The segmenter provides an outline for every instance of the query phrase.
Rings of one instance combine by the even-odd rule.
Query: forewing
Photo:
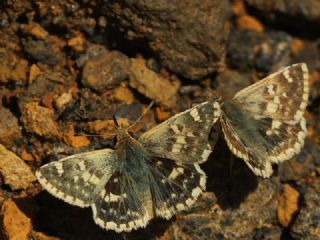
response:
[[[253,113],[254,119],[268,118],[294,124],[300,122],[307,105],[309,93],[309,75],[307,65],[304,63],[298,63],[290,66],[270,75],[264,79],[240,91],[234,96],[233,100],[241,103],[243,109]]]
[[[150,189],[148,183],[148,179],[146,176],[137,181],[124,174],[117,171],[112,176],[108,182],[96,197],[92,205],[94,222],[103,228],[109,230],[114,230],[117,232],[128,232],[141,227],[145,227],[152,216],[152,203]],[[147,173],[143,173],[143,175],[147,175]]]
[[[168,159],[158,158],[156,157],[151,159],[150,164],[151,175],[150,180],[150,187],[153,199],[153,205],[156,215],[168,219],[178,212],[188,209],[197,199],[201,193],[205,190],[206,184],[206,176],[198,164],[184,164]]]
[[[220,106],[218,102],[212,101],[197,105],[192,108],[174,116],[166,121],[160,124],[143,134],[139,139],[140,142],[152,156],[170,159],[180,162],[191,164],[192,163],[201,163],[207,160],[208,157],[212,150],[208,140],[211,128],[220,116]]]
[[[43,166],[36,172],[36,176],[42,187],[54,196],[70,204],[82,207],[90,206],[93,198],[105,184],[111,176],[115,164],[117,159],[113,149],[104,149],[95,151],[73,155],[57,161],[49,163]]]

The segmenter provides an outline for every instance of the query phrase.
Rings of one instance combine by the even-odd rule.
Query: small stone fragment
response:
[[[79,52],[84,51],[84,45],[85,41],[84,37],[80,34],[68,40],[67,45],[73,49],[74,51]]]
[[[155,110],[157,120],[160,122],[162,122],[166,120],[170,117],[170,114],[167,112],[161,110],[161,108],[157,107]]]
[[[105,138],[109,138],[110,136],[114,136],[115,132],[115,125],[113,120],[95,120],[97,121],[93,121],[86,123],[85,127],[84,125],[84,130],[89,133],[92,134],[102,134]],[[117,121],[119,125],[124,126],[130,126],[128,119],[124,118],[117,118]]]
[[[35,60],[46,64],[52,65],[52,66],[64,64],[65,57],[63,52],[62,51],[62,40],[61,40],[57,38],[49,38],[51,39],[39,40],[29,39],[25,41],[21,42],[23,43],[24,51],[31,57]]]
[[[82,74],[82,84],[87,87],[91,88],[96,91],[100,92],[104,92],[106,90],[120,85],[120,83],[126,80],[129,75],[130,67],[130,61],[126,56],[119,52],[115,51],[110,51],[112,52],[107,52],[97,56],[97,57],[89,60],[85,63]]]
[[[10,199],[8,199],[3,203],[2,210],[2,221],[3,233],[6,237],[9,240],[29,240],[29,234],[30,234],[32,230],[32,226],[31,219],[23,212],[20,209],[14,201]]]
[[[294,215],[298,211],[299,197],[300,196],[299,192],[289,185],[290,184],[285,184],[284,187],[282,195],[279,197],[278,218],[279,221],[282,226],[287,227],[288,227],[292,220]]]
[[[11,112],[11,111],[5,108],[0,108],[0,143],[4,144],[6,146],[10,146],[12,145],[14,141],[12,141],[21,137],[21,131],[19,127],[18,120]]]
[[[42,26],[37,23],[33,22],[30,23],[25,25],[20,26],[23,32],[32,36],[38,39],[42,39],[43,40],[47,38],[49,34],[48,33]]]
[[[132,74],[129,82],[130,86],[136,89],[142,94],[160,104],[166,108],[173,108],[176,103],[176,98],[177,92],[181,84],[178,81],[172,82],[167,79],[162,77],[151,70],[147,67],[144,59],[138,58],[136,59],[131,59],[131,68]]]
[[[264,31],[264,27],[260,21],[254,17],[253,16],[245,15],[238,18],[237,17],[236,23],[239,29],[249,29],[254,30],[258,32],[262,32]]]
[[[40,106],[37,102],[32,102],[25,104],[22,109],[22,112],[21,121],[24,125],[25,129],[29,132],[34,133],[38,135],[46,138],[59,137],[60,135],[57,124],[56,123],[53,119],[53,110],[51,109]]]
[[[27,79],[28,66],[28,62],[24,59],[19,57],[19,56],[12,52],[2,48],[0,48],[0,83],[4,83],[13,82],[20,84],[22,84],[26,83]]]
[[[54,98],[54,103],[56,107],[60,110],[72,100],[72,93],[69,91],[63,93],[55,99]]]
[[[66,143],[75,148],[79,148],[81,147],[88,146],[90,143],[89,138],[88,140],[87,136],[76,136],[74,132],[73,128],[69,128],[69,129],[70,130],[65,133],[63,138]]]
[[[41,71],[39,67],[35,64],[33,64],[32,66],[31,64],[29,75],[28,84],[32,84],[32,83],[41,73]]]
[[[123,87],[121,86],[117,88],[116,88],[114,92],[114,97],[115,99],[120,101],[124,103],[130,104],[130,103],[134,102],[135,99],[133,93],[127,87]]]
[[[25,147],[23,147],[21,151],[21,158],[25,161],[32,161],[34,160],[34,156],[30,153],[27,151]]]
[[[32,182],[36,180],[36,179],[34,175],[28,165],[20,158],[14,153],[5,148],[4,146],[0,144],[0,172],[4,180],[4,183],[10,186],[13,190],[22,189],[26,189]]]

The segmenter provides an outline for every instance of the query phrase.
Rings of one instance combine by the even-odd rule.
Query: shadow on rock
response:
[[[225,141],[220,138],[215,146],[215,150],[206,163],[202,165],[202,167],[208,175],[207,184],[207,191],[212,192],[216,195],[218,203],[222,209],[235,208],[239,208],[240,204],[245,201],[250,192],[254,192],[258,185],[258,180],[257,178],[246,165],[242,159],[237,158],[231,153],[226,144]]]

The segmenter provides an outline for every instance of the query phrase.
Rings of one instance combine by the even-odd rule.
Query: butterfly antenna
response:
[[[135,119],[135,122],[129,126],[127,130],[128,130],[134,127],[145,115],[151,108],[154,104],[154,100],[153,102],[152,100],[148,106],[140,116],[136,121]]]

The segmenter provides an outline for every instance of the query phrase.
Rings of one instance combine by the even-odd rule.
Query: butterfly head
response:
[[[116,139],[117,145],[125,143],[130,138],[132,138],[130,134],[129,135],[129,130],[128,126],[126,126],[119,124],[115,116],[113,116],[114,123],[115,127]]]
[[[222,104],[222,98],[221,94],[216,91],[214,91],[211,93],[211,97],[212,101],[216,101],[221,104],[220,105]]]

